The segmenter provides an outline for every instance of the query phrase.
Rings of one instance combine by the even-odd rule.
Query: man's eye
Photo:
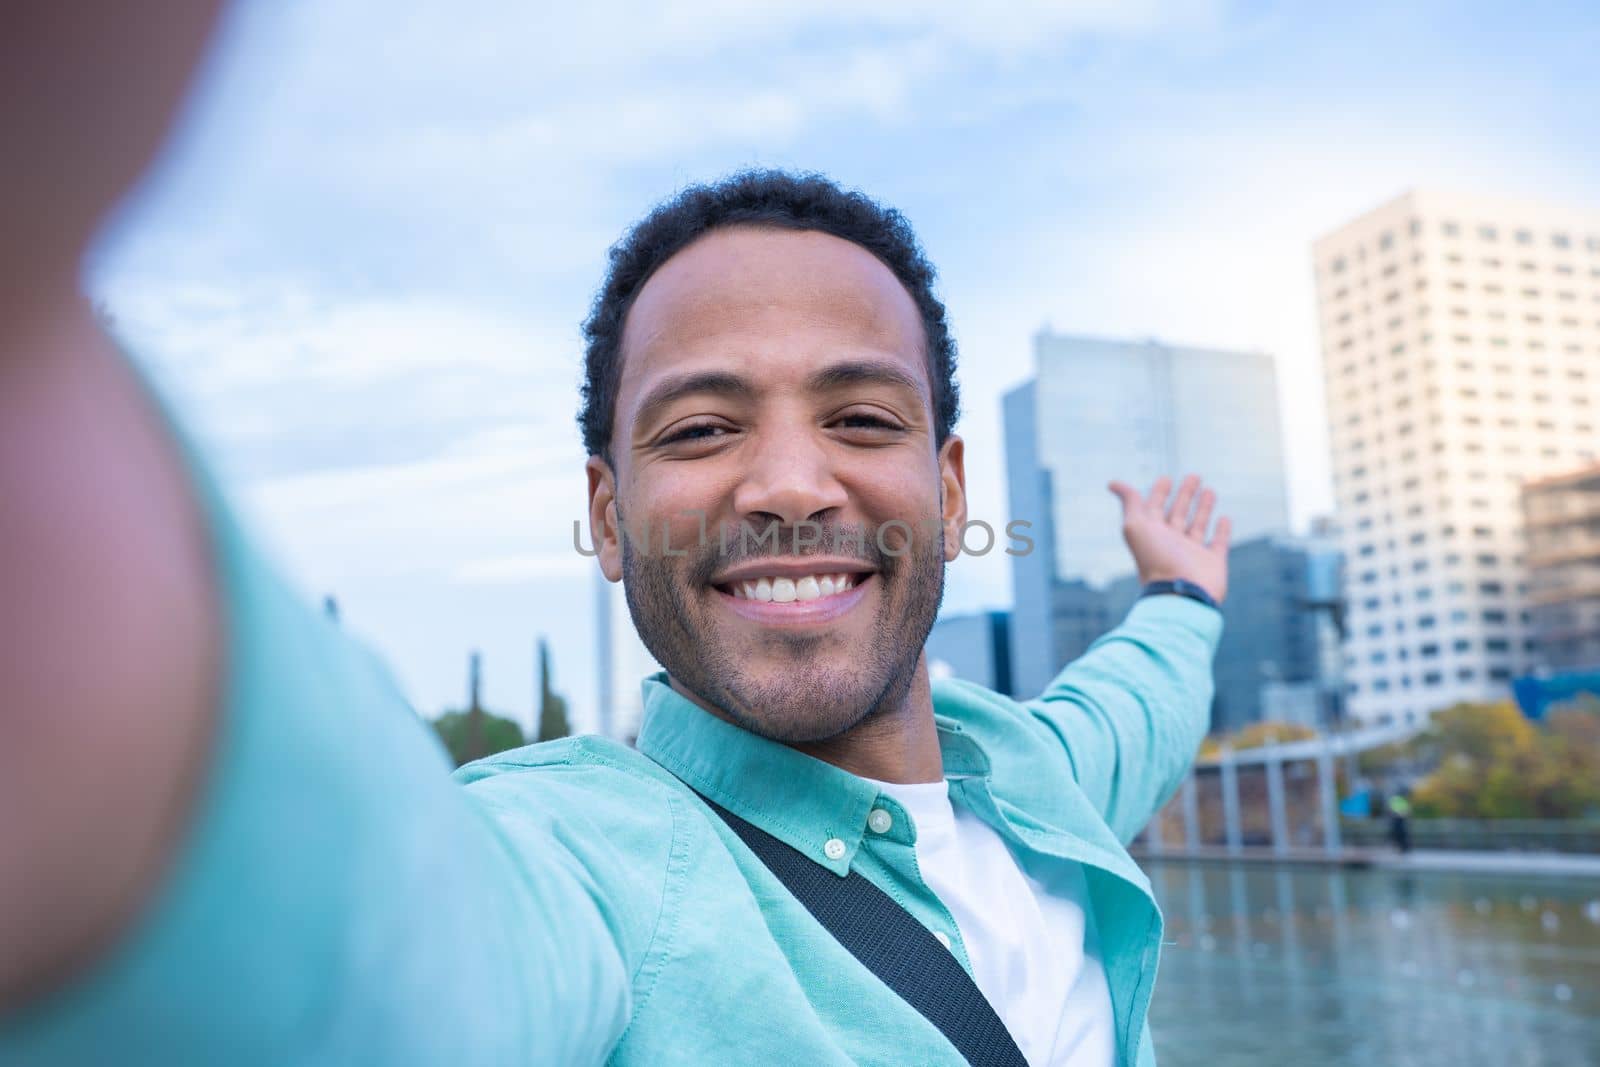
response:
[[[662,439],[660,443],[664,445],[678,442],[708,440],[723,436],[729,432],[726,428],[719,425],[706,424],[688,426],[673,432]]]
[[[876,415],[865,413],[852,413],[839,418],[839,425],[852,428],[861,428],[891,430],[901,429],[898,425],[885,418]]]

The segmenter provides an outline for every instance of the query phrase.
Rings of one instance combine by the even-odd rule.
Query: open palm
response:
[[[1120,480],[1111,482],[1108,488],[1120,498],[1123,508],[1123,535],[1132,553],[1141,582],[1184,579],[1203,587],[1220,605],[1226,597],[1228,576],[1227,558],[1232,524],[1226,516],[1218,519],[1209,540],[1207,536],[1217,495],[1194,474],[1183,478],[1174,495],[1172,478],[1160,476],[1145,495]]]

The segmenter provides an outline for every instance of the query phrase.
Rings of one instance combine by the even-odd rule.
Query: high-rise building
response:
[[[1238,538],[1287,532],[1287,506],[1274,362],[1264,354],[1060,335],[1045,330],[1034,338],[1035,377],[1004,397],[1010,519],[1029,521],[1035,550],[1013,558],[1013,679],[1019,693],[1037,693],[1062,664],[1053,616],[1059,580],[1079,579],[1097,587],[1128,571],[1130,560],[1121,536],[1120,505],[1105,487],[1112,478],[1146,487],[1160,475],[1202,474],[1218,492]]]
[[[1314,257],[1337,512],[1346,561],[1348,707],[1354,717],[1370,721],[1415,721],[1456,701],[1504,699],[1512,677],[1532,662],[1520,498],[1521,483],[1594,460],[1600,440],[1600,216],[1546,206],[1415,190],[1381,206],[1314,243]]]
[[[1234,544],[1229,553],[1229,591],[1222,609],[1225,623],[1214,664],[1216,691],[1212,714],[1212,730],[1227,733],[1261,720],[1291,721],[1321,729],[1339,722],[1342,709],[1338,665],[1337,602],[1326,578],[1337,571],[1338,553],[1310,540],[1263,536]]]
[[[1229,588],[1222,610],[1224,625],[1214,664],[1215,690],[1211,712],[1211,731],[1230,733],[1257,721],[1297,722],[1321,730],[1341,724],[1344,704],[1339,642],[1343,607],[1339,594],[1340,550],[1327,539],[1325,525],[1314,524],[1311,537],[1271,535],[1234,541],[1229,554]],[[1101,598],[1109,626],[1119,622],[1137,601],[1143,586],[1132,572],[1108,584]]]
[[[621,740],[630,740],[637,735],[643,712],[641,684],[645,678],[661,669],[642,642],[628,610],[622,583],[611,583],[596,567],[595,578],[597,701],[595,732]]]
[[[930,676],[936,678],[952,677],[974,682],[1002,693],[1011,693],[1008,613],[1001,611],[986,611],[941,617],[932,628],[925,647]]]
[[[1555,671],[1600,670],[1600,463],[1526,484],[1522,492],[1529,585],[1528,597],[1537,667]]]

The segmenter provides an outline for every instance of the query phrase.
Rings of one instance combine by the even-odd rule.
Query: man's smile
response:
[[[770,625],[807,625],[836,620],[859,604],[873,584],[876,573],[859,562],[815,558],[796,561],[758,560],[730,569],[711,583],[721,603],[733,613],[747,620]]]

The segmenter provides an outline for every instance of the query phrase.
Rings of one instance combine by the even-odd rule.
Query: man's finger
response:
[[[1126,483],[1114,479],[1108,485],[1108,489],[1119,498],[1123,509],[1124,519],[1144,503],[1144,499],[1136,489]]]
[[[1146,504],[1165,512],[1167,499],[1170,493],[1172,482],[1170,477],[1163,475],[1154,482],[1145,499]]]
[[[1204,543],[1207,529],[1214,507],[1216,499],[1215,493],[1211,489],[1206,489],[1200,494],[1193,520],[1186,529],[1186,534]]]
[[[1231,520],[1225,516],[1218,520],[1213,536],[1208,546],[1221,555],[1226,555],[1229,549],[1231,534]]]
[[[1166,515],[1168,524],[1181,530],[1188,526],[1190,509],[1195,494],[1200,484],[1199,478],[1191,473],[1182,480],[1171,508]]]

